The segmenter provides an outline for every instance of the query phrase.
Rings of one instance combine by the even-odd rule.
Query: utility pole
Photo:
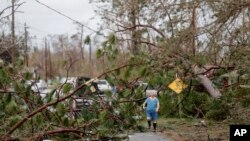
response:
[[[192,41],[191,40],[192,43],[192,47],[191,52],[194,56],[196,53],[196,10],[198,6],[198,4],[194,4],[192,12],[191,26],[192,34],[193,34]]]
[[[49,64],[49,78],[53,77],[52,76],[52,64],[51,57],[50,44],[48,44],[48,50]]]
[[[92,59],[92,46],[90,38],[89,39],[89,67],[92,71],[94,68],[94,67]],[[90,71],[92,78],[94,74],[93,73],[95,72],[91,71]]]
[[[13,62],[16,55],[17,51],[15,43],[15,0],[12,0],[11,3],[12,8],[11,12],[12,10],[11,16],[12,14],[11,18],[12,16],[11,27],[11,37],[12,37],[11,41],[12,45],[10,51],[11,49],[12,62]]]
[[[12,33],[11,31],[12,35],[11,33],[12,39],[12,43],[14,46],[15,42],[15,0],[12,0],[12,18],[11,29]]]
[[[81,30],[80,35],[80,46],[82,58],[83,62],[84,60],[84,54],[83,41],[83,27],[84,26],[80,25]]]
[[[242,34],[243,35],[242,38],[242,42],[245,42],[245,32],[246,34],[245,29],[246,31],[245,26],[245,9],[242,9],[242,23],[243,27]],[[242,3],[243,5],[245,1],[242,1]]]
[[[24,60],[25,58],[25,63],[26,67],[29,67],[29,62],[28,49],[28,35],[26,23],[24,24],[25,38],[25,56]]]
[[[47,65],[47,38],[45,38],[45,82],[47,82],[48,75],[47,68],[48,68]]]
[[[105,71],[105,55],[102,56],[102,60],[103,72],[102,73],[106,72]]]
[[[89,61],[91,65],[93,65],[92,56],[92,45],[90,40],[89,47]]]
[[[131,29],[131,39],[132,37],[131,48],[132,52],[134,55],[138,54],[140,50],[139,45],[140,35],[138,33],[138,28],[136,27],[138,16],[140,9],[139,10],[140,1],[138,0],[133,0],[135,1],[130,0],[129,2],[133,2],[132,9],[128,12],[130,12],[129,19],[130,22],[132,27],[135,27]]]

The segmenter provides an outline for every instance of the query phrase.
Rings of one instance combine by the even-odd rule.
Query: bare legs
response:
[[[153,122],[153,127],[155,133],[157,127],[157,123],[155,119]],[[151,119],[149,118],[147,118],[148,124],[148,129],[151,129]]]

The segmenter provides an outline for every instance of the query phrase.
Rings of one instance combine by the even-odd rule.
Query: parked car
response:
[[[93,104],[93,98],[96,97],[103,98],[104,95],[103,94],[99,88],[97,83],[95,82],[93,82],[89,85],[91,86],[81,88],[73,97],[73,105],[72,105],[74,110],[77,110],[82,109],[83,106],[89,106]],[[92,78],[86,77],[77,77],[75,86],[76,88],[80,86],[85,83],[85,82],[90,80]]]
[[[46,82],[44,80],[40,79],[41,80],[30,80],[26,81],[26,86],[31,86],[31,90],[34,92],[39,92],[44,90],[47,86]]]
[[[97,85],[98,89],[102,92],[110,91],[111,93],[112,89],[112,88],[108,81],[104,79],[99,80],[94,81]]]
[[[60,80],[61,85],[62,84],[65,83],[69,83],[75,86],[77,79],[77,77],[62,77]]]
[[[58,97],[56,96],[63,97],[64,95],[62,91],[62,89],[57,88],[59,89],[50,88],[46,88],[42,90],[39,92],[39,93],[42,99],[44,99],[49,93],[50,95],[52,91],[53,93],[53,97],[51,98],[55,99]]]

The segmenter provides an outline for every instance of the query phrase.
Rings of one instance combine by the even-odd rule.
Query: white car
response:
[[[72,105],[72,107],[74,110],[81,109],[82,109],[83,106],[88,106],[92,105],[93,101],[93,100],[81,98],[82,97],[77,97],[79,98],[74,98]]]
[[[39,92],[39,93],[42,99],[43,99],[55,89],[50,88],[46,88],[44,89]],[[53,95],[53,99],[56,99],[59,94],[59,97],[62,97],[63,95],[63,94],[62,90],[57,89],[57,90],[54,91]]]
[[[97,85],[98,89],[102,92],[108,91],[112,91],[112,88],[108,81],[104,79],[100,79],[102,80],[96,80],[95,82]]]
[[[75,88],[77,78],[75,77],[64,77],[60,79],[60,83],[62,84],[65,83],[69,83],[73,85]]]
[[[31,86],[31,90],[34,92],[38,92],[44,90],[47,86],[46,82],[43,80],[35,80],[37,81],[33,80],[28,80],[26,83],[27,86]]]

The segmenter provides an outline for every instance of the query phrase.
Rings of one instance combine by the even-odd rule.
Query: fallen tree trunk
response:
[[[213,71],[213,69],[210,69],[214,66],[210,66],[209,68],[200,68],[196,66],[195,68],[194,66],[194,71],[197,75],[199,81],[210,95],[215,98],[217,98],[221,97],[222,94],[221,93],[219,90],[213,83],[205,74],[204,76],[205,71],[207,73],[209,73],[209,71]]]
[[[199,80],[200,82],[205,88],[210,95],[215,98],[219,98],[221,95],[221,93],[218,88],[214,85],[210,79],[203,75],[198,75]]]

